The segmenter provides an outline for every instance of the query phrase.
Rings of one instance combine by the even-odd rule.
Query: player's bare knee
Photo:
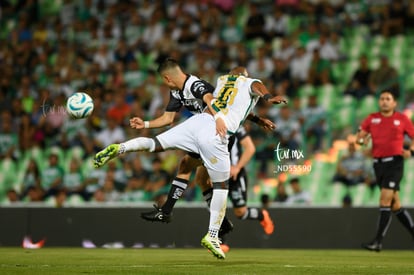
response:
[[[152,139],[154,140],[155,146],[153,151],[149,151],[152,152],[161,152],[165,151],[165,150],[162,146],[158,139],[156,138]]]
[[[192,172],[192,170],[196,168],[200,164],[199,160],[193,158],[188,155],[185,155],[180,161],[180,163],[178,169],[178,173],[181,174],[187,174]]]

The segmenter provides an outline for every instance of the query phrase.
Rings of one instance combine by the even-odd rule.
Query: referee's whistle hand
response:
[[[409,150],[405,150],[404,148],[403,153],[403,157],[406,159],[411,157],[411,151]]]

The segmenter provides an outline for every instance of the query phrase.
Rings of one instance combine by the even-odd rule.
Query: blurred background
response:
[[[156,72],[158,62],[169,56],[178,60],[186,73],[193,74],[215,85],[217,76],[237,65],[246,66],[251,76],[262,80],[272,94],[285,96],[290,100],[287,106],[269,106],[260,101],[255,111],[258,115],[270,118],[278,126],[274,132],[265,132],[249,122],[244,123],[256,146],[256,154],[247,167],[249,178],[249,203],[269,207],[289,205],[346,207],[355,206],[377,206],[379,190],[375,186],[370,157],[370,146],[356,147],[351,141],[360,123],[368,114],[377,110],[377,93],[383,89],[393,89],[399,93],[399,109],[412,118],[414,107],[414,54],[411,48],[414,44],[414,0],[260,0],[252,1],[220,0],[156,1],[134,0],[124,1],[100,0],[1,0],[0,6],[0,204],[5,205],[81,206],[90,204],[129,205],[164,200],[182,152],[171,151],[158,154],[136,153],[127,154],[100,169],[92,168],[92,160],[95,153],[111,143],[120,142],[138,136],[153,136],[162,130],[134,130],[129,127],[129,118],[136,116],[149,120],[162,114],[169,99],[169,89],[163,86]],[[67,97],[78,91],[87,92],[94,99],[95,109],[89,119],[69,120],[64,108]],[[403,205],[414,206],[414,170],[406,169],[402,185],[401,197]],[[193,181],[179,204],[202,204],[202,194]],[[274,152],[277,147],[297,153],[295,158],[278,159]],[[176,124],[191,115],[183,110],[177,117]],[[414,160],[406,160],[407,167],[414,167]]]

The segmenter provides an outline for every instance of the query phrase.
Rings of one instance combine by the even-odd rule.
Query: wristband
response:
[[[263,97],[263,99],[267,101],[271,98],[272,98],[272,95],[270,94],[265,94]]]
[[[253,123],[258,123],[260,120],[261,119],[257,116],[255,115],[252,115],[251,119],[250,117],[250,121],[255,122]]]
[[[144,121],[144,128],[149,128],[149,121]]]

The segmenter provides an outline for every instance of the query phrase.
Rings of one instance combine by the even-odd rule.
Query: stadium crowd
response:
[[[107,145],[133,137],[155,134],[147,130],[138,131],[129,128],[129,118],[136,116],[147,119],[159,116],[169,98],[168,88],[161,85],[156,70],[158,62],[169,56],[177,59],[185,70],[215,85],[216,77],[236,65],[245,65],[252,76],[262,79],[272,93],[286,96],[291,100],[289,105],[279,110],[260,102],[257,113],[273,120],[278,127],[274,132],[265,134],[253,125],[245,123],[257,147],[256,160],[259,164],[257,171],[249,171],[256,177],[272,177],[270,165],[274,160],[274,144],[276,139],[283,148],[295,150],[304,148],[307,158],[330,147],[330,105],[323,104],[325,87],[335,87],[335,98],[342,99],[350,95],[358,102],[374,95],[384,84],[399,89],[398,77],[405,72],[393,67],[389,56],[373,56],[369,50],[360,54],[360,66],[352,70],[348,78],[334,69],[350,60],[350,53],[344,47],[344,41],[362,27],[367,30],[363,38],[368,42],[379,36],[385,40],[409,34],[414,24],[414,5],[412,1],[392,0],[273,0],[240,1],[232,0],[157,0],[131,0],[127,1],[103,0],[2,0],[0,4],[0,144],[2,200],[19,201],[42,201],[57,197],[76,197],[82,200],[105,201],[130,201],[162,199],[182,152],[165,152],[155,157],[142,153],[129,155],[103,169],[92,169],[90,157]],[[94,100],[95,110],[89,118],[81,120],[69,119],[64,109],[66,98],[76,91],[86,91]],[[197,191],[194,186],[187,191],[186,200],[197,199]],[[374,68],[369,59],[380,60],[380,65]],[[336,135],[345,139],[344,129],[340,128]],[[189,117],[189,113],[181,112],[180,120]],[[311,93],[304,92],[309,87],[313,88]]]

